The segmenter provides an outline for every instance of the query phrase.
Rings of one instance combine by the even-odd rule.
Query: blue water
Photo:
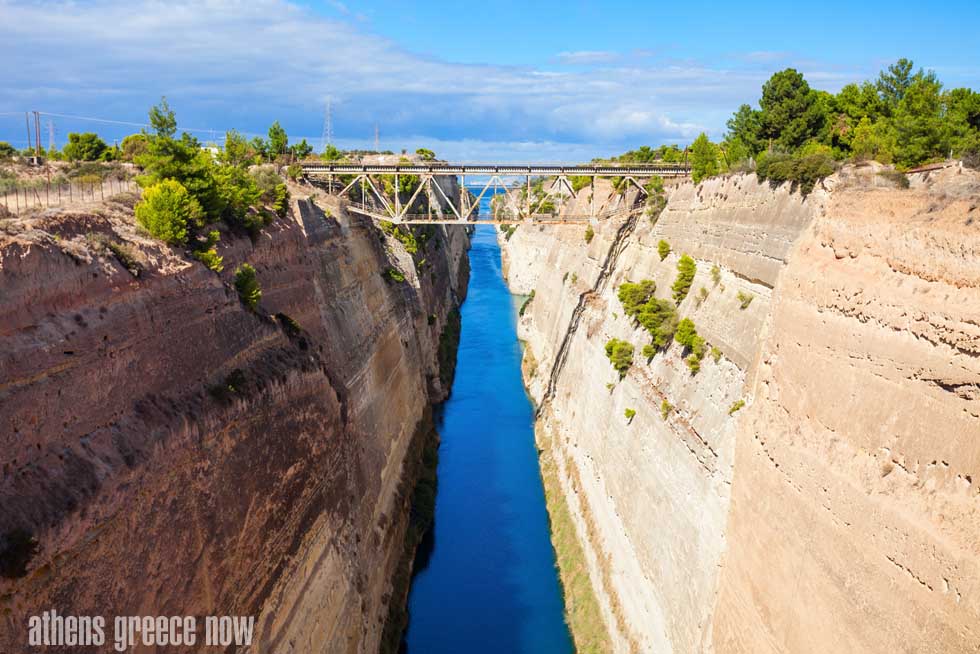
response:
[[[569,654],[575,651],[563,617],[563,604],[548,527],[548,522],[533,435],[533,410],[522,385],[514,303],[501,275],[500,255],[492,226],[479,226],[474,236],[470,253],[471,273],[468,296],[462,307],[462,326],[456,375],[451,396],[442,406],[437,424],[441,439],[437,496],[431,550],[413,582],[409,600],[410,621],[405,640],[408,654]]]

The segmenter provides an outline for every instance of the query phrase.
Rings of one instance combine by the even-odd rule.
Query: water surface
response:
[[[503,280],[494,226],[480,226],[474,235],[470,252],[471,274],[468,296],[462,307],[462,326],[455,380],[450,398],[440,408],[437,424],[441,439],[435,520],[429,548],[424,544],[409,599],[410,620],[404,645],[408,654],[569,654],[575,650],[563,617],[563,603],[555,562],[533,436],[533,413],[521,381],[520,351],[515,328],[516,314],[511,296]]]

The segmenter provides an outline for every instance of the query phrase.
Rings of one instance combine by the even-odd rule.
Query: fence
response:
[[[30,187],[16,188],[0,193],[0,205],[6,208],[8,212],[13,214],[51,207],[64,207],[102,201],[122,192],[138,191],[139,187],[132,180],[126,179],[122,180],[109,178],[100,182],[91,182],[70,181],[65,183],[51,182],[41,182]]]

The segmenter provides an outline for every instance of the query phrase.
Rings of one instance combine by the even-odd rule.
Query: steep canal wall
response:
[[[0,222],[0,546],[6,559],[25,563],[0,577],[0,652],[25,651],[27,617],[51,608],[72,615],[255,615],[255,652],[375,652],[407,591],[406,531],[410,529],[410,502],[431,428],[431,405],[447,395],[459,329],[452,317],[466,293],[468,236],[459,228],[426,227],[408,236],[386,235],[366,219],[346,214],[331,200],[307,187],[293,186],[291,210],[252,239],[225,232],[219,246],[225,270],[216,274],[181,252],[142,237],[133,225],[132,198],[121,198],[86,212],[52,212]],[[255,267],[263,295],[256,310],[248,310],[233,288],[233,271],[244,261]]]
[[[565,556],[556,538],[564,578],[574,566],[586,569],[611,652],[816,652],[973,651],[980,642],[980,545],[974,536],[980,527],[980,330],[980,231],[980,175],[954,167],[929,175],[912,175],[909,190],[894,189],[871,169],[845,170],[806,198],[741,175],[667,188],[667,207],[659,217],[641,216],[635,225],[602,222],[588,235],[584,226],[523,226],[499,236],[511,290],[534,295],[519,324],[526,386],[540,404],[537,430],[544,468],[554,473],[563,510],[572,516],[579,553]],[[673,300],[680,256],[687,254],[697,263],[690,290],[677,306],[678,318],[690,317],[707,346],[695,374],[676,341],[647,357],[641,351],[652,337],[627,315],[616,293],[624,282],[654,281],[656,298]],[[611,338],[633,344],[632,364],[621,380],[605,352]],[[576,638],[587,636],[589,616],[571,616]]]

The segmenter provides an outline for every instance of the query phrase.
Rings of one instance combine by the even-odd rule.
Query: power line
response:
[[[42,115],[59,118],[100,123],[143,128],[152,127],[149,123],[142,123],[86,116],[73,115],[48,112],[38,112]],[[217,130],[213,128],[200,128],[178,127],[178,131],[203,133],[213,135]],[[263,134],[247,132],[236,130],[240,134],[247,136],[264,136]]]

